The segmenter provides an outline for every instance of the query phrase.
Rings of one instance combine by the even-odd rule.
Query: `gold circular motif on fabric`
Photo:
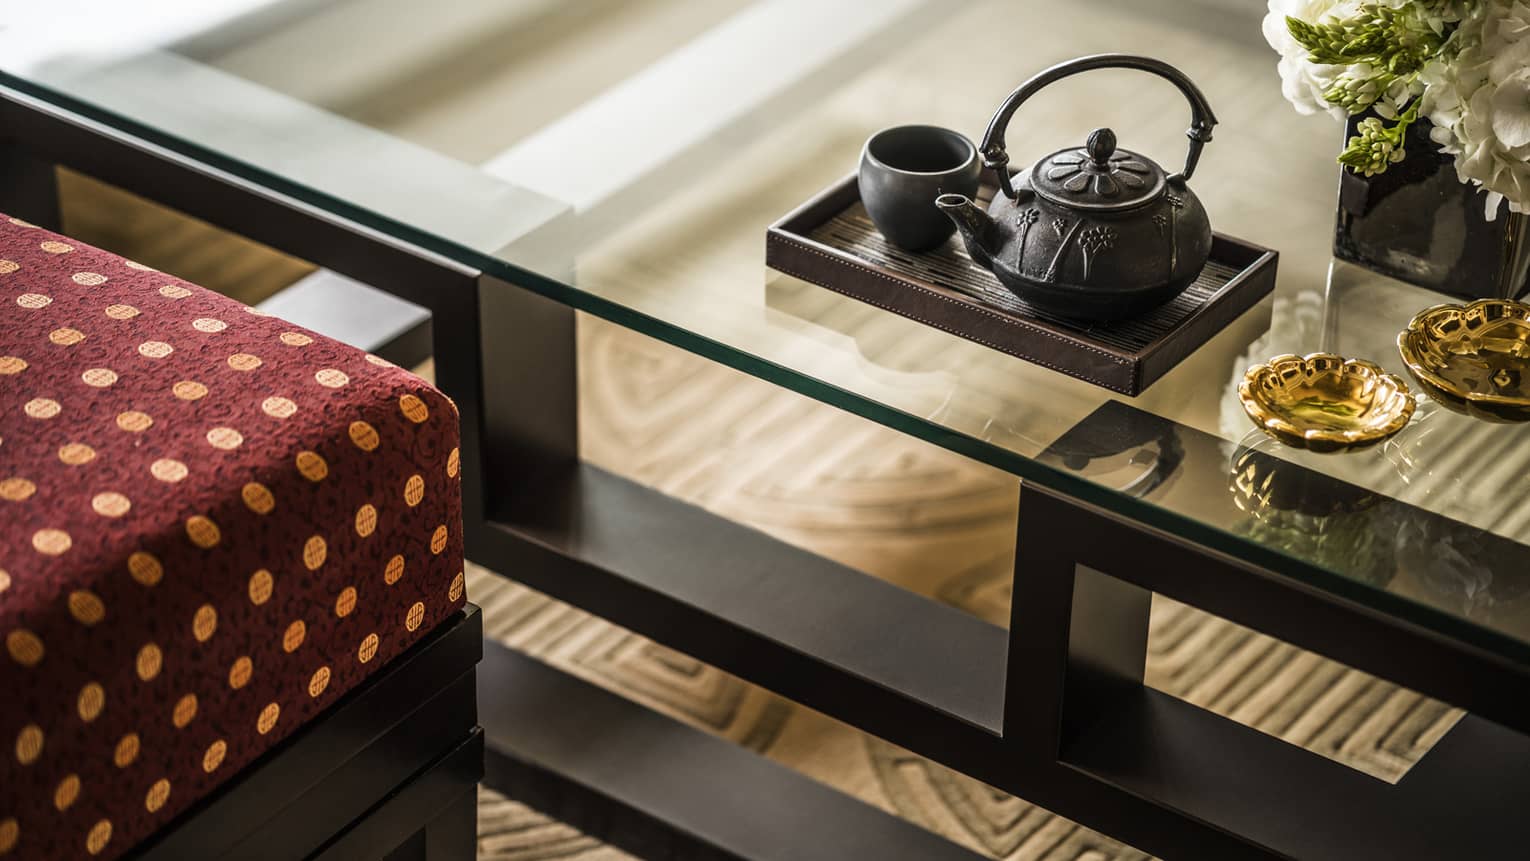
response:
[[[311,481],[316,482],[323,480],[328,474],[328,466],[324,459],[314,451],[303,451],[296,454],[296,465],[298,470],[303,477]]]
[[[354,527],[358,536],[365,538],[373,534],[377,526],[378,520],[378,513],[376,508],[368,502],[357,509],[354,519]]]
[[[357,603],[357,589],[348,585],[337,597],[335,602],[334,611],[337,617],[344,618],[353,612]]]
[[[135,662],[135,670],[141,681],[150,681],[157,677],[163,667],[163,652],[154,642],[149,642],[140,648],[137,654]]]
[[[251,658],[247,656],[240,656],[231,666],[228,676],[228,683],[231,689],[237,690],[243,688],[251,679],[253,672],[253,663]]]
[[[60,461],[67,465],[74,466],[82,465],[94,459],[96,455],[95,451],[89,446],[82,443],[68,443],[59,448],[58,455]]]
[[[289,346],[300,347],[309,345],[313,343],[313,339],[307,335],[302,333],[291,331],[281,333],[279,338],[282,343]]]
[[[302,645],[306,637],[306,624],[301,620],[295,620],[285,630],[282,644],[285,652],[292,653]]]
[[[28,363],[24,360],[15,356],[0,356],[0,375],[13,375],[19,373],[29,367]]]
[[[28,724],[19,732],[14,746],[16,759],[23,766],[32,764],[40,757],[45,741],[44,733],[40,727],[34,724]]]
[[[404,574],[405,566],[405,561],[403,555],[393,555],[386,564],[384,574],[384,580],[387,585],[392,585],[399,581]]]
[[[13,476],[0,480],[0,499],[15,502],[23,501],[31,497],[36,491],[36,484],[25,477]]]
[[[35,532],[32,539],[33,546],[36,551],[48,555],[60,555],[68,551],[72,545],[72,539],[68,533],[60,529],[46,528]]]
[[[379,639],[377,633],[370,633],[363,640],[358,649],[358,660],[362,663],[367,663],[375,657],[379,646]]]
[[[349,376],[337,369],[329,368],[318,371],[315,375],[315,380],[321,385],[331,388],[339,388],[345,386],[349,381]]]
[[[327,557],[327,545],[322,536],[314,535],[305,541],[302,551],[303,562],[310,571],[316,570],[323,565]]]
[[[98,273],[90,272],[77,272],[70,277],[73,282],[82,286],[98,286],[107,282],[108,278]]]
[[[136,307],[125,304],[111,304],[105,310],[105,314],[110,318],[118,320],[126,320],[137,316],[141,313]]]
[[[432,554],[440,554],[446,547],[449,539],[448,530],[444,524],[438,526],[433,532],[430,543],[430,547]]]
[[[123,516],[131,509],[131,502],[125,495],[113,491],[97,493],[92,499],[92,507],[95,512],[103,517],[116,518]]]
[[[273,396],[265,399],[262,403],[262,411],[273,418],[286,419],[293,415],[297,410],[297,405],[290,399],[278,396]]]
[[[118,768],[126,768],[135,761],[139,753],[141,745],[139,736],[135,733],[130,732],[121,737],[114,750],[113,761]]]
[[[118,381],[119,377],[114,371],[108,368],[91,368],[81,374],[81,378],[84,383],[93,387],[102,388],[109,387]]]
[[[268,513],[274,509],[275,502],[273,494],[266,486],[257,482],[249,482],[241,489],[241,497],[246,506],[254,513],[263,515]]]
[[[171,781],[161,777],[152,784],[145,797],[145,809],[151,813],[157,812],[168,800],[171,790]]]
[[[87,834],[86,843],[87,852],[91,855],[98,855],[103,851],[110,841],[113,831],[111,822],[105,818],[97,821]]]
[[[212,427],[205,436],[209,444],[218,449],[227,451],[235,449],[242,445],[244,438],[240,432],[232,427]]]
[[[38,664],[43,658],[45,654],[45,648],[40,638],[30,630],[18,628],[7,634],[6,641],[7,650],[14,661],[25,667],[32,667]]]
[[[422,476],[414,473],[406,482],[403,495],[407,505],[413,507],[419,504],[423,499],[425,491],[425,485]]]
[[[71,616],[80,623],[87,626],[92,626],[102,621],[106,615],[106,608],[103,601],[95,594],[87,590],[74,590],[69,595],[67,603]]]
[[[465,588],[465,580],[463,572],[459,572],[453,579],[450,584],[448,596],[450,600],[454,602],[460,599],[464,596]]]
[[[172,712],[172,723],[178,730],[188,726],[198,713],[198,700],[195,694],[189,693],[182,696],[175,705]]]
[[[275,726],[279,718],[280,712],[279,703],[271,702],[264,707],[257,718],[257,732],[262,735],[268,734]]]
[[[218,545],[221,539],[221,533],[218,526],[208,517],[201,515],[194,515],[186,520],[186,532],[192,543],[204,549],[210,549]]]
[[[309,681],[308,690],[310,696],[316,698],[326,690],[330,680],[331,674],[330,668],[326,665],[320,667],[314,672]]]
[[[53,801],[55,808],[61,812],[66,811],[78,799],[81,783],[78,775],[71,773],[61,780],[55,789]]]
[[[203,604],[195,613],[193,619],[193,632],[195,639],[199,642],[205,642],[213,636],[217,627],[217,612],[211,604]]]
[[[156,557],[146,552],[138,551],[130,555],[127,563],[130,574],[134,580],[145,586],[154,586],[160,581],[163,575],[162,565]]]
[[[51,254],[63,254],[73,251],[73,246],[54,240],[48,240],[40,243],[39,247],[44,251]]]
[[[373,451],[380,445],[380,437],[375,428],[365,421],[355,421],[349,425],[349,435],[354,445],[364,451]]]
[[[61,406],[57,401],[46,398],[34,398],[26,403],[23,408],[26,415],[34,419],[45,420],[56,417],[61,411]]]
[[[52,298],[43,294],[29,293],[23,293],[18,296],[15,301],[18,306],[31,310],[35,310],[45,307],[52,302]]]
[[[190,401],[198,400],[208,394],[208,387],[196,381],[182,380],[174,384],[172,391],[177,398]]]
[[[262,360],[258,357],[254,355],[245,353],[237,353],[230,356],[227,361],[228,365],[235,370],[244,371],[251,371],[261,366]]]
[[[119,428],[128,432],[143,432],[153,425],[153,419],[149,415],[140,411],[131,410],[120,413],[116,418],[116,422]]]
[[[416,423],[423,423],[429,418],[429,410],[425,403],[418,397],[412,394],[404,394],[399,398],[399,403],[402,414],[410,421]]]
[[[164,285],[157,290],[163,297],[174,299],[182,299],[190,296],[192,291],[182,286],[176,285]]]
[[[422,602],[416,601],[409,609],[406,615],[405,626],[408,631],[412,632],[418,629],[422,623],[425,615],[425,606]]]
[[[163,358],[170,355],[174,350],[171,345],[162,341],[152,340],[141,343],[138,348],[138,352],[146,358],[157,359]]]
[[[227,327],[228,323],[216,318],[198,318],[192,322],[192,326],[195,330],[205,333],[218,333],[224,331]]]
[[[253,605],[258,606],[265,604],[271,597],[274,591],[274,578],[270,571],[260,568],[251,575],[248,582],[247,591],[249,599]]]
[[[105,690],[99,683],[92,681],[83,686],[77,698],[77,707],[78,713],[82,720],[86,722],[94,721],[104,709],[105,701]]]
[[[210,773],[214,771],[223,763],[227,750],[227,745],[224,740],[220,739],[213,742],[207,749],[203,756],[202,765],[205,772]]]
[[[188,467],[182,462],[167,458],[161,458],[153,462],[150,466],[151,475],[158,480],[169,483],[176,483],[186,478],[189,473]]]

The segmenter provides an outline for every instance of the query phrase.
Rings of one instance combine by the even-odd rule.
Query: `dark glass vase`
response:
[[[1422,119],[1412,124],[1405,138],[1406,157],[1380,175],[1367,177],[1342,168],[1334,245],[1334,256],[1413,284],[1463,298],[1518,298],[1527,292],[1530,255],[1527,251],[1527,217],[1501,207],[1494,222],[1484,217],[1484,194],[1476,186],[1459,182],[1451,156],[1441,153],[1429,138],[1430,122]],[[1364,116],[1349,117],[1345,141],[1356,133],[1356,125]]]

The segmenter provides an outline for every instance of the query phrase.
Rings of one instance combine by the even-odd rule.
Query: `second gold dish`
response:
[[[1337,355],[1317,353],[1306,356],[1282,355],[1248,369],[1238,388],[1244,409],[1257,426],[1285,444],[1320,452],[1360,448],[1376,444],[1400,431],[1414,414],[1415,402],[1404,381],[1369,361],[1346,359]]]
[[[1492,422],[1530,422],[1530,305],[1509,300],[1489,299],[1462,305],[1439,305],[1420,312],[1398,338],[1399,351],[1412,376],[1431,398],[1452,410]]]

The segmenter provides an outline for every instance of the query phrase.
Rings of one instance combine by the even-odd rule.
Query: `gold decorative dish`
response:
[[[1333,354],[1315,353],[1305,357],[1282,355],[1248,369],[1239,385],[1239,397],[1248,415],[1261,429],[1284,444],[1319,452],[1358,449],[1378,443],[1401,430],[1414,414],[1415,402],[1404,381],[1369,361],[1347,359]]]
[[[1411,375],[1431,398],[1451,410],[1493,422],[1530,422],[1530,305],[1509,300],[1487,299],[1464,305],[1438,305],[1418,313],[1398,338],[1398,349]]]

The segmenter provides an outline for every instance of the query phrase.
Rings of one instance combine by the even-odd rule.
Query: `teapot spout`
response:
[[[952,193],[939,195],[935,200],[936,206],[954,222],[973,261],[986,268],[992,269],[993,221],[978,205],[965,195]]]

